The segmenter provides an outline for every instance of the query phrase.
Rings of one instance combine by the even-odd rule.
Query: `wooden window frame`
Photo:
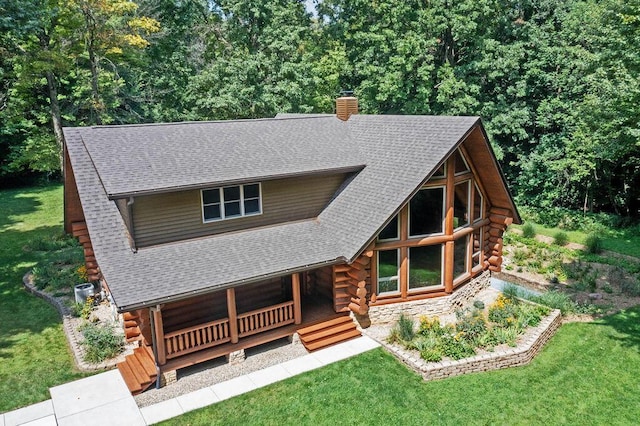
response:
[[[460,146],[459,153],[465,163],[467,171],[455,174],[455,155],[450,155],[445,164],[445,177],[432,178],[421,186],[420,190],[438,187],[444,187],[443,204],[443,232],[423,235],[409,236],[410,199],[402,208],[398,214],[399,240],[377,240],[374,249],[376,253],[375,267],[372,267],[372,304],[382,304],[414,300],[452,293],[453,289],[465,283],[484,269],[484,229],[491,222],[487,216],[487,200],[472,163],[468,161],[466,152]],[[409,289],[409,271],[410,265],[409,248],[434,245],[441,245],[442,254],[441,263],[441,284],[423,288]],[[394,293],[378,293],[378,251],[398,249],[399,281],[399,291]],[[468,180],[467,209],[468,221],[466,225],[453,229],[455,185]],[[466,239],[465,264],[466,271],[454,277],[454,243],[462,239]],[[474,202],[478,194],[481,198],[480,218],[474,218]],[[475,232],[480,229],[478,251],[473,248]],[[473,266],[473,256],[478,254],[479,260],[477,267]]]
[[[225,220],[230,220],[244,217],[257,216],[263,214],[262,197],[262,189],[260,181],[259,182],[251,183],[236,185],[231,185],[222,187],[206,188],[200,190],[201,211],[201,215],[203,223],[208,223],[219,222]],[[239,188],[239,197],[240,213],[239,215],[227,216],[225,210],[225,206],[224,190],[230,188],[235,188]],[[245,201],[250,200],[255,200],[256,197],[245,198],[244,193],[245,186],[251,186],[256,184],[258,187],[258,212],[245,213]],[[220,217],[207,219],[205,216],[205,206],[219,204],[220,208]],[[206,191],[216,191],[217,189],[219,196],[219,203],[204,203],[204,195]]]

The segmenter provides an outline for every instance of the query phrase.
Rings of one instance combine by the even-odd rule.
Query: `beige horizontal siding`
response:
[[[203,223],[200,190],[194,190],[136,197],[133,207],[133,218],[136,246],[143,247],[163,243],[268,225],[316,217],[326,205],[345,179],[345,174],[325,176],[282,179],[262,182],[262,214],[207,223]]]

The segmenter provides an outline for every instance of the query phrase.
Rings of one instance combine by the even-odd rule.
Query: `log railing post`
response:
[[[238,328],[236,307],[235,292],[235,288],[228,288],[227,291],[227,303],[229,322],[229,328],[231,340],[231,343],[237,343],[239,338],[238,335]]]
[[[166,364],[166,356],[165,339],[163,325],[162,314],[160,304],[157,307],[153,309],[154,331],[156,337],[157,355],[158,358],[157,361],[160,366]]]
[[[301,324],[302,320],[301,306],[300,285],[300,274],[295,272],[292,276],[292,291],[294,307],[294,324]]]

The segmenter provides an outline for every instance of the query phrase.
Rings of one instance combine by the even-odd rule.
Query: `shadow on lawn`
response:
[[[636,306],[622,311],[614,315],[608,316],[591,324],[598,326],[598,325],[603,325],[610,326],[620,334],[610,336],[611,339],[618,341],[626,347],[633,348],[640,352],[640,306]]]
[[[61,320],[56,310],[46,302],[27,292],[23,287],[22,279],[24,275],[33,265],[46,260],[46,252],[28,251],[24,249],[30,241],[60,234],[62,230],[62,226],[41,226],[34,229],[26,230],[15,229],[12,225],[19,224],[25,217],[44,208],[43,204],[36,196],[33,191],[29,192],[22,189],[1,191],[0,199],[0,358],[6,358],[11,356],[10,351],[5,351],[15,344],[17,335],[21,333],[40,333],[44,330],[61,322]],[[36,191],[49,191],[51,187],[36,188]]]

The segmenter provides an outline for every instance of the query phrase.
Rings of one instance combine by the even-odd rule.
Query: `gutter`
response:
[[[284,275],[289,275],[306,271],[326,266],[331,266],[344,263],[350,263],[346,257],[341,256],[333,260],[325,261],[285,270],[262,275],[248,279],[244,279],[213,287],[209,287],[170,297],[152,299],[144,302],[136,303],[129,305],[120,306],[116,304],[118,313],[122,313],[134,310],[146,308],[167,303],[175,302],[217,291],[225,290],[229,288],[236,287],[243,285],[250,284],[274,278],[278,278]]]

